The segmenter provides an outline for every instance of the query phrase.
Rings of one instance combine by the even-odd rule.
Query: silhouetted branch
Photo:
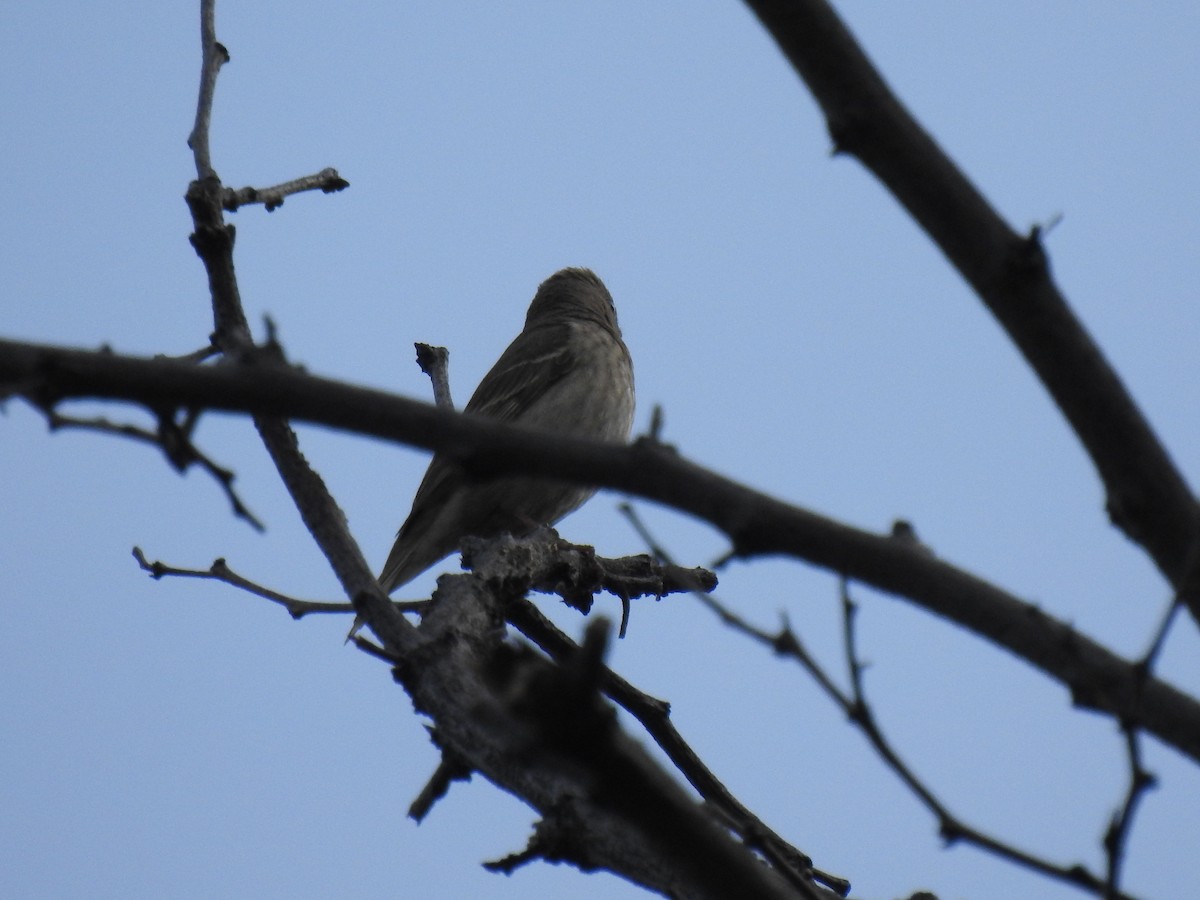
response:
[[[159,415],[159,428],[155,432],[129,423],[114,423],[103,417],[85,418],[63,415],[51,407],[42,410],[52,431],[63,429],[81,430],[124,437],[160,448],[173,467],[181,474],[194,464],[206,471],[220,486],[227,497],[236,516],[245,520],[259,533],[265,530],[263,523],[245,505],[232,486],[236,476],[233,471],[219,465],[196,447],[190,437],[195,424],[194,418],[179,424],[171,417]]]
[[[823,884],[843,896],[849,889],[849,882],[813,867],[811,859],[777,834],[740,802],[703,762],[675,729],[669,718],[670,704],[637,690],[617,674],[604,668],[599,690],[623,708],[642,725],[671,762],[706,802],[722,815],[722,821],[750,847],[762,853],[796,885],[811,878]],[[566,636],[529,601],[519,597],[507,606],[506,619],[554,660],[570,658],[578,646]]]
[[[693,896],[834,897],[810,882],[800,893],[738,844],[618,727],[612,712],[596,695],[609,679],[603,661],[604,636],[589,625],[590,640],[555,662],[504,639],[503,618],[508,601],[501,601],[481,576],[444,576],[418,627],[422,647],[402,657],[394,672],[412,696],[415,707],[435,718],[434,741],[440,746],[451,746],[465,763],[534,806],[561,839],[570,827],[570,839],[536,843],[523,857],[567,860],[586,869],[603,867],[669,895]]]
[[[1107,862],[1107,875],[1104,885],[1104,900],[1115,900],[1124,896],[1119,890],[1122,865],[1126,846],[1138,804],[1147,791],[1157,786],[1157,778],[1142,766],[1139,735],[1135,728],[1123,728],[1130,773],[1130,781],[1122,808],[1113,816],[1103,841]]]
[[[422,791],[410,806],[409,813],[410,818],[419,823],[425,818],[435,802],[445,796],[453,781],[469,781],[473,770],[447,748],[443,747],[439,765]]]
[[[688,590],[692,582],[715,584],[715,577],[703,570],[683,570],[675,566],[662,566],[645,555],[619,558],[598,557],[591,546],[574,544],[560,539],[552,529],[543,529],[521,538],[504,535],[486,540],[470,538],[465,542],[464,567],[478,569],[480,577],[507,592],[523,594],[530,590],[558,595],[569,606],[585,614],[590,611],[592,595],[602,590],[623,598],[650,596],[657,598]],[[208,569],[183,568],[147,559],[141,549],[135,546],[132,552],[140,567],[157,580],[168,576],[206,579],[222,582],[283,606],[295,620],[312,613],[351,614],[355,609],[351,603],[299,600],[260,585],[233,571],[222,557],[214,561]],[[390,601],[399,612],[421,612],[429,601]]]
[[[726,532],[740,556],[788,555],[820,565],[886,592],[911,599],[926,609],[1002,646],[1068,687],[1075,704],[1133,722],[1200,762],[1200,703],[1157,678],[1144,681],[1136,666],[1035,606],[904,541],[856,529],[771,497],[707,470],[650,441],[626,447],[601,444],[519,428],[500,421],[448,412],[413,400],[319,378],[280,364],[244,364],[206,367],[0,340],[0,395],[8,388],[44,405],[65,397],[122,398],[157,408],[181,406],[245,411],[319,423],[446,453],[477,478],[507,474],[532,474],[618,488],[694,514]]]
[[[879,727],[867,700],[862,677],[865,667],[858,655],[854,624],[858,609],[849,594],[847,582],[843,577],[841,584],[843,650],[851,686],[850,692],[844,692],[802,643],[785,618],[778,633],[772,634],[751,624],[728,608],[709,592],[697,589],[694,594],[730,628],[749,637],[782,656],[794,659],[810,674],[822,690],[863,734],[883,761],[938,820],[942,837],[949,843],[960,840],[1043,875],[1100,895],[1106,890],[1105,883],[1081,864],[1058,865],[1021,850],[965,823],[952,814],[945,805],[903,760]],[[632,506],[622,503],[621,510],[657,558],[670,563],[670,554],[655,538]],[[1112,900],[1131,900],[1128,895],[1113,893]]]
[[[1005,842],[969,825],[952,813],[894,749],[883,733],[867,700],[863,680],[864,665],[858,656],[855,623],[857,607],[850,596],[847,583],[843,578],[840,589],[843,612],[843,635],[846,663],[852,688],[850,704],[845,710],[851,721],[857,725],[883,760],[938,819],[940,835],[949,844],[964,841],[1006,860],[1052,879],[1058,880],[1098,895],[1105,891],[1105,883],[1081,864],[1057,865]],[[1128,895],[1114,894],[1112,900],[1129,900]]]
[[[891,191],[981,298],[1037,374],[1083,444],[1105,484],[1110,520],[1145,548],[1162,573],[1178,588],[1190,553],[1200,534],[1200,508],[1188,485],[1119,378],[1053,282],[1037,227],[1027,237],[1015,233],[895,96],[826,0],[746,0],[813,94],[824,113],[836,150],[854,155]],[[1188,596],[1191,613],[1200,623],[1200,596]]]
[[[224,221],[223,206],[226,192],[208,158],[211,111],[220,64],[229,54],[216,40],[213,0],[201,0],[201,27],[203,64],[196,123],[189,142],[195,157],[198,179],[190,184],[186,196],[194,227],[191,242],[207,272],[215,326],[211,341],[236,367],[253,370],[255,378],[267,371],[283,368],[282,354],[272,338],[266,348],[255,348],[242,305],[233,262],[234,229]],[[280,410],[261,409],[254,416],[255,426],[302,518],[360,615],[378,635],[386,634],[396,643],[388,648],[399,653],[416,640],[411,627],[395,609],[379,587],[363,555],[346,526],[345,517],[320,478],[300,453],[297,437]],[[196,371],[217,371],[226,367],[192,368]]]

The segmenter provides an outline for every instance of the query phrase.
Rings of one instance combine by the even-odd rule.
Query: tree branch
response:
[[[224,558],[218,558],[206,569],[189,569],[172,566],[159,561],[149,561],[140,547],[134,546],[132,553],[140,568],[156,580],[166,577],[181,577],[220,581],[282,606],[292,618],[299,619],[309,614],[320,613],[348,614],[353,612],[352,604],[344,602],[303,601],[293,598],[252,582],[230,569]],[[402,610],[404,604],[398,604]]]
[[[186,196],[194,227],[191,242],[207,272],[215,326],[211,341],[227,358],[254,366],[279,366],[283,355],[273,340],[263,349],[254,346],[240,297],[233,261],[235,229],[225,222],[223,208],[227,193],[208,159],[209,129],[217,76],[228,51],[216,41],[215,0],[201,0],[202,74],[195,127],[188,141],[194,152],[198,178],[189,185]],[[318,475],[302,456],[296,436],[280,410],[260,409],[254,415],[254,424],[305,524],[326,557],[352,603],[390,651],[400,654],[415,644],[415,630],[392,605],[377,583],[360,549],[350,535],[344,515]]]
[[[121,436],[159,447],[175,469],[182,474],[193,464],[198,465],[219,484],[231,505],[234,515],[245,520],[257,531],[264,532],[265,526],[244,503],[232,485],[236,477],[232,470],[219,465],[196,447],[191,437],[196,418],[189,417],[183,425],[168,417],[159,416],[159,428],[154,432],[129,423],[113,423],[104,418],[81,418],[62,415],[51,408],[44,411],[50,430],[73,429]]]
[[[435,406],[452,411],[454,407],[449,382],[448,366],[449,360],[449,350],[444,347],[418,342],[414,344],[417,354],[417,362],[422,371],[430,378]]]
[[[1124,734],[1130,773],[1130,781],[1122,807],[1113,816],[1103,841],[1107,862],[1107,877],[1104,887],[1104,900],[1115,900],[1123,896],[1120,891],[1120,881],[1124,854],[1132,829],[1133,820],[1139,803],[1147,791],[1157,786],[1157,778],[1142,766],[1139,736],[1136,729],[1124,728]]]
[[[854,155],[889,189],[982,299],[1042,381],[1089,454],[1105,486],[1110,520],[1145,549],[1172,585],[1179,588],[1190,555],[1200,538],[1200,507],[1184,479],[1119,378],[1053,282],[1037,227],[1025,238],[1014,232],[894,95],[826,0],[745,0],[814,95],[824,114],[837,151]],[[1200,594],[1188,595],[1192,616],[1200,623]]]
[[[693,514],[728,534],[739,556],[784,555],[806,560],[915,603],[1005,648],[1067,686],[1076,704],[1137,724],[1190,757],[1200,762],[1200,703],[1156,678],[1142,679],[1141,670],[1064,623],[995,586],[888,535],[871,534],[812,513],[713,473],[650,441],[627,447],[600,444],[524,429],[479,417],[452,413],[412,400],[312,376],[277,363],[261,364],[255,357],[240,365],[200,366],[0,340],[0,392],[21,393],[40,406],[69,397],[124,399],[158,408],[176,405],[285,416],[447,453],[479,478],[511,473],[540,475],[621,489]]]
[[[599,689],[638,721],[688,782],[713,809],[720,811],[728,827],[738,835],[746,845],[760,852],[796,886],[809,879],[818,881],[840,895],[846,894],[851,886],[846,880],[814,868],[810,858],[782,838],[739,801],[705,764],[675,728],[669,717],[670,705],[638,690],[610,669],[604,668]],[[559,630],[529,600],[519,599],[508,605],[506,617],[510,623],[554,660],[564,661],[577,651],[577,645]]]
[[[867,700],[862,676],[865,668],[858,655],[854,625],[858,608],[851,598],[846,580],[842,579],[840,590],[843,614],[843,647],[851,690],[844,692],[804,645],[785,617],[778,633],[772,634],[754,625],[735,613],[708,591],[695,589],[694,595],[728,627],[756,641],[779,655],[796,661],[865,737],[880,758],[938,820],[940,832],[947,844],[962,840],[1007,861],[1098,895],[1107,890],[1107,884],[1081,864],[1058,865],[991,836],[958,818],[902,758],[880,727]],[[622,509],[633,527],[646,542],[654,556],[664,562],[671,562],[671,555],[657,541],[631,506],[625,503]],[[1128,895],[1113,893],[1111,900],[1132,900]],[[904,539],[916,541],[914,532]]]
[[[437,724],[434,736],[459,764],[478,770],[547,814],[568,807],[586,812],[572,833],[594,851],[607,867],[640,883],[680,896],[713,897],[728,895],[738,883],[764,898],[793,896],[783,881],[718,830],[664,773],[619,731],[612,716],[592,700],[596,687],[588,673],[598,671],[605,640],[594,630],[578,660],[592,665],[555,667],[541,659],[518,654],[500,639],[490,597],[477,578],[461,577],[450,583],[466,589],[435,594],[418,627],[405,620],[381,591],[346,525],[345,518],[320,477],[304,460],[286,408],[274,405],[254,409],[254,423],[304,521],[360,615],[383,643],[379,656],[397,662],[396,673],[419,710],[431,714]],[[234,365],[203,368],[181,364],[202,377],[235,368],[271,380],[271,374],[287,371],[277,347],[254,348],[240,300],[233,264],[234,229],[224,222],[222,203],[229,197],[208,160],[208,126],[218,68],[209,61],[228,57],[215,38],[213,0],[203,0],[201,13],[204,65],[192,144],[199,176],[186,193],[195,227],[191,240],[208,274],[215,324],[212,341]],[[40,391],[53,409],[56,391]],[[525,695],[536,688],[540,702],[529,702]],[[456,607],[450,618],[439,615],[444,606]],[[576,727],[563,730],[563,720],[572,718]],[[579,743],[580,731],[593,738]]]
[[[245,187],[237,190],[225,188],[222,202],[224,210],[232,212],[245,205],[262,203],[268,213],[283,205],[285,197],[306,191],[319,190],[325,193],[334,193],[349,187],[349,182],[342,178],[336,169],[328,167],[319,172],[266,188]]]
[[[540,845],[532,855],[568,860],[585,869],[603,867],[671,896],[713,897],[834,897],[809,881],[800,891],[738,844],[683,789],[656,766],[642,748],[618,728],[612,709],[597,698],[604,679],[603,650],[607,638],[594,621],[581,648],[557,665],[528,649],[503,641],[503,608],[481,577],[466,575],[443,577],[420,626],[423,650],[409,654],[395,670],[419,710],[436,716],[435,743],[455,747],[456,757],[537,808],[545,820],[569,830],[571,842],[554,841],[552,850]]]

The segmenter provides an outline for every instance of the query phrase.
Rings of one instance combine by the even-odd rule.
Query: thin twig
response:
[[[198,465],[219,484],[230,503],[235,516],[243,519],[259,532],[263,532],[265,527],[261,520],[251,512],[238,495],[233,486],[236,475],[233,471],[219,465],[196,447],[189,437],[195,423],[195,416],[191,413],[181,426],[171,429],[160,428],[154,432],[129,423],[114,423],[103,417],[83,418],[63,415],[52,409],[42,408],[51,430],[74,429],[121,436],[156,446],[166,454],[176,470],[182,473],[192,464]]]
[[[189,353],[176,356],[172,356],[164,354],[155,357],[158,358],[169,359],[182,362],[200,363],[220,354],[220,350],[211,343],[207,345]]]
[[[862,674],[865,666],[857,659],[854,625],[858,608],[849,594],[847,578],[843,577],[839,580],[840,596],[842,608],[842,622],[843,648],[850,681],[853,707],[850,713],[855,719],[860,715],[868,722],[874,721],[866,702],[863,689]]]
[[[1181,582],[1164,614],[1145,654],[1135,665],[1144,679],[1151,675],[1180,609],[1186,606],[1200,605],[1197,598],[1200,597],[1200,539],[1191,548]]]
[[[1053,864],[1016,848],[965,824],[951,813],[900,757],[877,724],[866,699],[862,677],[865,666],[858,658],[854,630],[855,606],[847,591],[843,579],[843,637],[852,691],[848,694],[839,689],[833,679],[803,645],[785,618],[779,633],[773,635],[748,623],[710,594],[697,592],[696,596],[728,626],[768,647],[778,654],[792,658],[808,672],[826,694],[860,730],[880,757],[938,819],[942,838],[950,843],[960,840],[986,850],[1001,858],[1099,895],[1105,889],[1102,880],[1080,864],[1069,866]],[[620,508],[655,556],[667,563],[672,557],[655,539],[631,505],[623,503]],[[1115,894],[1113,900],[1132,900],[1129,895]]]
[[[274,351],[262,352],[254,344],[241,300],[233,259],[234,229],[226,223],[222,206],[225,190],[212,167],[208,154],[214,83],[222,61],[229,58],[226,50],[216,40],[214,0],[202,0],[201,22],[203,66],[196,123],[189,141],[195,157],[199,179],[189,185],[186,197],[193,220],[192,243],[207,272],[215,326],[212,341],[226,356],[244,365],[266,362],[256,368],[256,378],[272,369],[287,370]],[[417,642],[415,628],[396,612],[378,585],[362,551],[349,532],[345,516],[320,477],[301,454],[297,437],[275,402],[269,412],[258,411],[254,416],[254,424],[302,519],[347,594],[376,633],[396,652]]]
[[[350,183],[341,177],[335,168],[327,167],[319,172],[266,188],[245,187],[238,189],[225,188],[222,197],[222,205],[225,210],[231,212],[237,211],[241,206],[260,203],[270,212],[283,205],[285,197],[308,191],[319,190],[326,194],[340,191],[349,187]]]
[[[284,607],[295,620],[311,613],[335,613],[344,614],[354,612],[351,603],[302,601],[277,592],[250,581],[232,571],[223,558],[216,559],[208,569],[186,569],[168,565],[159,561],[149,562],[139,547],[134,546],[132,552],[140,567],[156,579],[167,577],[187,577],[220,581],[270,601]]]
[[[988,851],[998,857],[1046,876],[1097,894],[1105,890],[1103,882],[1082,864],[1058,865],[1031,854],[969,825],[950,812],[946,806],[900,757],[883,733],[866,698],[862,674],[865,668],[858,655],[855,624],[857,606],[850,597],[846,579],[842,579],[843,632],[847,665],[852,685],[852,704],[844,711],[861,730],[877,753],[905,784],[937,818],[941,837],[949,844],[962,840]],[[1114,894],[1111,900],[1131,900],[1128,895]]]
[[[158,561],[149,561],[140,548],[135,546],[132,552],[140,567],[156,579],[167,577],[186,577],[219,581],[280,605],[295,619],[316,613],[350,614],[354,612],[353,604],[346,602],[332,602],[299,600],[260,585],[238,574],[230,568],[224,558],[217,558],[208,569],[192,569],[177,567]],[[399,612],[421,612],[427,605],[428,601],[394,601],[393,605]]]
[[[1137,665],[1148,675],[1152,672],[1155,664],[1164,646],[1168,635],[1178,613],[1184,606],[1177,594],[1169,604],[1157,627],[1146,652]]]
[[[655,404],[652,409],[650,424],[648,430],[648,438],[655,443],[661,443],[662,433],[665,426],[665,416],[663,408],[661,404]]]
[[[352,637],[350,641],[361,651],[395,667],[402,663],[402,658],[396,654],[392,653],[359,634]]]
[[[1147,791],[1158,785],[1156,777],[1142,766],[1139,732],[1136,727],[1130,726],[1123,729],[1130,772],[1130,780],[1124,801],[1120,810],[1114,815],[1106,832],[1103,843],[1107,861],[1107,875],[1104,886],[1104,900],[1114,900],[1123,896],[1119,889],[1122,866],[1128,839],[1137,807]]]
[[[212,166],[209,139],[211,115],[217,77],[222,65],[230,60],[228,50],[215,39],[215,0],[201,0],[202,69],[196,115],[193,129],[188,139],[188,146],[193,150],[198,180],[217,177]]]

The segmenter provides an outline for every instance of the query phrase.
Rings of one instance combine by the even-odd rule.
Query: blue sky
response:
[[[214,165],[229,185],[264,185],[335,165],[353,187],[237,213],[239,280],[250,317],[272,316],[290,357],[318,373],[425,398],[429,387],[411,359],[414,339],[447,345],[460,403],[516,332],[538,281],[564,265],[591,265],[611,287],[638,373],[638,431],[662,403],[668,439],[693,459],[803,506],[874,531],[908,517],[940,556],[1031,600],[1123,654],[1141,653],[1169,592],[1143,555],[1105,522],[1102,487],[1070,431],[987,312],[896,204],[853,159],[835,158],[815,105],[755,20],[731,2],[309,5],[305,3],[220,4],[217,31],[233,55],[219,82],[213,130]],[[213,415],[201,426],[201,444],[237,471],[243,496],[270,528],[260,536],[230,517],[223,495],[198,471],[181,478],[148,449],[92,435],[54,434],[18,402],[0,420],[3,488],[0,657],[0,893],[13,897],[645,896],[617,879],[542,865],[502,878],[477,865],[523,846],[532,812],[480,779],[456,787],[419,828],[404,813],[437,762],[420,721],[381,665],[342,645],[343,620],[292,620],[264,603],[216,584],[148,580],[129,551],[197,568],[222,555],[243,575],[304,597],[334,598],[338,587],[293,512],[247,422]],[[1056,278],[1193,484],[1200,484],[1196,284],[1200,284],[1198,8],[1192,3],[844,3],[838,7],[900,96],[1017,230],[1063,218],[1046,240]],[[0,6],[0,160],[8,177],[0,235],[0,293],[4,336],[146,354],[187,352],[204,344],[212,323],[182,195],[193,172],[187,148],[199,68],[197,13],[190,3],[74,4]],[[898,897],[924,887],[946,897],[1079,896],[965,848],[942,850],[933,823],[803,675],[728,632],[692,600],[677,598],[635,607],[630,636],[613,648],[612,665],[641,688],[672,701],[676,726],[746,804],[864,897]],[[1020,663],[904,602],[856,587],[869,692],[898,749],[961,817],[1055,860],[1101,867],[1100,834],[1126,786],[1121,744],[1111,721],[1071,711],[1067,694]],[[427,461],[417,451],[303,427],[304,449],[339,498],[369,558],[381,563]],[[1149,740],[1146,761],[1162,780],[1139,812],[1126,885],[1146,897],[1172,897],[1200,880],[1200,772]],[[840,673],[836,580],[793,560],[729,565],[718,593],[752,621],[774,628],[783,612],[820,657]],[[603,493],[562,524],[562,534],[614,555],[643,549],[614,508],[620,497]],[[644,516],[683,562],[702,564],[725,550],[720,534],[672,512],[644,504]],[[1181,619],[1160,672],[1183,689],[1200,693],[1200,646],[1193,621]],[[574,635],[582,621],[541,602]]]

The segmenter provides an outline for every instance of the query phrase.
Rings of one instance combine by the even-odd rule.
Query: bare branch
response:
[[[1107,860],[1107,876],[1103,888],[1104,900],[1115,900],[1124,896],[1119,890],[1122,865],[1126,846],[1138,804],[1147,791],[1157,786],[1157,780],[1153,774],[1142,767],[1139,732],[1134,728],[1125,728],[1124,733],[1130,772],[1130,781],[1122,808],[1113,817],[1103,841]]]
[[[662,719],[652,731],[657,734],[675,734],[665,718],[666,704],[640,694],[622,682],[603,665],[595,645],[589,653],[581,653],[579,648],[545,621],[541,619],[545,630],[541,636],[544,644],[548,633],[555,651],[552,655],[562,664],[572,666],[580,672],[589,672],[585,681],[578,689],[587,694],[596,690],[589,684],[608,690],[612,689],[644,717],[656,714]],[[760,823],[730,798],[723,806],[729,816],[731,810],[740,814],[735,821],[744,841],[750,848],[759,850],[788,878],[804,897],[827,896],[813,890],[813,880],[841,887],[843,894],[849,883],[813,870],[805,857]],[[296,618],[311,612],[352,612],[351,604],[329,604],[295,600],[255,584],[233,573],[223,560],[218,560],[207,570],[189,570],[148,561],[139,548],[134,548],[134,555],[141,567],[155,578],[171,576],[207,578],[225,582],[282,605]],[[439,738],[436,728],[433,736],[444,753],[444,763],[414,803],[410,814],[418,818],[424,816],[453,780],[468,776],[472,767],[459,758],[453,747],[459,744]],[[518,599],[511,600],[537,621],[540,615],[533,606],[519,596],[523,584],[548,577],[544,566],[538,575],[537,553],[522,555],[526,562],[534,563],[534,568],[518,574],[519,565],[509,565],[508,570],[516,581],[509,581],[498,573],[496,558],[476,547],[475,554],[486,558],[483,574],[475,576],[480,584],[497,581],[498,594],[509,595],[510,591],[518,591]],[[418,609],[438,636],[425,635],[426,639],[443,649],[446,638],[442,635],[445,619],[440,617],[436,600],[417,604],[397,604],[397,609]],[[539,537],[524,539],[523,544],[544,546],[548,551],[577,556],[589,549]],[[357,639],[360,648],[394,665],[407,666],[406,657]],[[569,583],[571,576],[566,576],[551,589],[568,595],[579,590],[579,585]],[[601,568],[622,568],[622,560],[599,560]],[[679,758],[679,746],[694,758],[692,751],[675,735],[678,745],[674,749],[673,758]],[[503,538],[495,541],[512,556],[512,542]],[[429,700],[431,712],[442,707],[446,698],[439,694],[440,703]],[[500,633],[492,632],[491,643],[503,647]],[[692,763],[692,778],[697,768],[706,772],[697,758]],[[519,752],[528,755],[528,744],[521,742]],[[473,647],[479,648],[478,636],[469,640]],[[450,722],[444,714],[437,717],[439,723]],[[561,566],[557,569],[564,575],[571,566]],[[580,864],[581,858],[561,857],[575,862]],[[595,858],[584,856],[594,862],[605,857],[601,855]],[[803,860],[806,866],[799,866],[795,860]],[[713,800],[711,789],[704,795]],[[557,807],[552,803],[550,818]],[[468,699],[460,696],[460,701],[466,704]],[[493,751],[478,748],[487,754]],[[452,764],[445,761],[458,760]]]
[[[1054,864],[966,824],[951,812],[933,792],[902,759],[884,735],[866,698],[863,680],[864,665],[858,656],[855,623],[857,607],[850,596],[847,583],[843,578],[841,585],[844,648],[852,689],[852,702],[845,712],[862,731],[878,754],[906,785],[938,819],[941,837],[949,844],[962,840],[1004,859],[1053,879],[1059,880],[1099,895],[1104,889],[1104,883],[1081,864],[1067,865]],[[1120,900],[1129,900],[1123,894]]]
[[[663,596],[693,589],[690,584],[715,584],[715,576],[703,569],[690,570],[654,563],[646,556],[608,558],[595,556],[594,548],[561,540],[550,528],[521,538],[504,535],[486,540],[469,538],[464,549],[464,568],[475,569],[485,581],[495,584],[509,594],[523,594],[528,590],[559,595],[567,605],[588,614],[592,595],[603,590],[620,597]],[[295,620],[312,613],[352,613],[354,609],[351,603],[300,600],[264,587],[234,572],[222,557],[214,561],[208,569],[181,568],[158,561],[149,562],[138,546],[132,552],[140,567],[156,579],[171,576],[217,580],[283,606]],[[399,612],[420,612],[429,604],[426,600],[390,602]]]
[[[1185,480],[1111,366],[1052,281],[1038,227],[1025,238],[1015,233],[895,96],[826,0],[746,0],[821,105],[837,151],[853,154],[893,193],[981,298],[1036,372],[1089,454],[1106,487],[1109,518],[1133,540],[1142,545],[1168,580],[1177,588],[1200,532],[1200,508]],[[1188,596],[1190,612],[1200,622],[1200,593]]]
[[[449,351],[444,347],[418,342],[414,344],[417,354],[417,362],[421,369],[431,380],[435,405],[440,409],[455,410],[451,394],[448,371]]]
[[[209,140],[212,107],[215,93],[216,80],[222,65],[231,59],[226,48],[215,40],[215,0],[201,0],[201,13],[202,67],[200,82],[200,89],[194,126],[187,144],[193,151],[199,181],[216,176],[212,167]]]
[[[283,205],[285,198],[298,193],[315,190],[319,190],[326,194],[337,192],[349,187],[350,183],[342,178],[335,168],[327,167],[319,172],[266,188],[245,187],[236,190],[225,187],[221,204],[225,210],[231,212],[238,210],[241,206],[260,203],[270,212]]]
[[[1200,760],[1200,703],[1158,679],[1143,680],[1136,666],[1071,627],[994,585],[902,541],[853,528],[736,483],[647,441],[624,448],[533,431],[482,417],[453,414],[416,401],[322,379],[281,365],[199,367],[165,360],[149,360],[0,340],[0,386],[47,403],[63,397],[124,398],[158,408],[174,405],[278,415],[420,446],[450,455],[477,478],[524,473],[619,488],[693,514],[728,533],[740,556],[788,555],[820,565],[891,594],[912,599],[922,607],[1002,646],[1068,687],[1077,705],[1141,724],[1148,731],[1194,759]]]
[[[354,611],[352,604],[348,603],[309,601],[298,600],[255,583],[234,572],[223,558],[216,559],[207,570],[178,568],[158,561],[150,562],[139,547],[134,546],[132,552],[140,567],[155,579],[171,576],[196,578],[220,581],[280,605],[296,620],[310,613],[335,613],[346,614]]]
[[[436,717],[437,727],[432,735],[439,746],[452,745],[468,765],[527,800],[548,820],[570,813],[573,840],[555,850],[580,867],[613,867],[614,860],[623,860],[618,873],[669,895],[705,897],[747,896],[794,897],[797,892],[738,844],[619,728],[610,708],[599,702],[595,692],[609,679],[603,661],[604,636],[589,628],[591,640],[554,665],[531,650],[504,641],[503,605],[478,575],[444,576],[420,624],[423,649],[407,655],[394,671],[420,709]],[[800,896],[832,896],[810,883]]]
[[[160,358],[169,358],[184,362],[200,363],[220,354],[220,350],[211,343],[207,345],[189,353],[177,356],[172,356],[160,355]]]
[[[1190,608],[1200,601],[1200,541],[1192,549],[1182,582],[1164,613],[1147,650],[1142,659],[1136,663],[1137,669],[1146,674],[1152,672],[1169,635],[1178,613],[1184,607]]]
[[[229,358],[255,369],[255,377],[281,365],[279,350],[273,341],[262,351],[255,350],[242,304],[233,263],[234,228],[224,222],[223,205],[226,193],[208,158],[210,114],[218,60],[228,58],[228,52],[216,41],[214,0],[202,0],[202,55],[205,62],[200,88],[196,124],[189,142],[193,149],[199,178],[188,187],[187,199],[194,226],[191,241],[207,272],[215,324],[211,342]],[[400,653],[415,643],[415,632],[378,586],[361,551],[348,531],[344,515],[317,474],[300,453],[297,437],[285,419],[268,409],[254,416],[254,424],[300,514],[355,607],[391,652]]]
[[[71,429],[116,435],[156,446],[163,451],[174,468],[182,474],[192,464],[198,465],[216,480],[226,495],[236,516],[245,520],[257,531],[264,532],[265,526],[243,502],[232,486],[236,476],[233,471],[219,465],[196,447],[190,437],[192,428],[164,428],[164,418],[160,416],[160,428],[154,432],[129,423],[114,423],[103,417],[85,419],[61,414],[52,408],[42,409],[51,430]]]
[[[774,635],[752,625],[720,602],[707,591],[696,591],[695,595],[728,626],[782,655],[794,659],[810,674],[825,693],[863,734],[883,761],[939,821],[941,835],[949,843],[961,840],[985,850],[1002,859],[1099,895],[1106,890],[1105,883],[1081,864],[1057,865],[984,833],[958,819],[902,759],[880,728],[867,701],[863,681],[864,663],[859,659],[854,625],[857,611],[844,578],[841,583],[844,654],[852,688],[849,694],[843,692],[802,643],[785,619],[779,632]],[[670,562],[670,555],[657,541],[631,506],[623,503],[622,511],[658,558]],[[1114,893],[1111,900],[1131,900],[1126,894]]]
[[[467,537],[461,544],[463,567],[474,571],[490,583],[502,585],[510,593],[524,594],[528,590],[558,594],[568,605],[586,614],[590,611],[594,595],[602,590],[626,600],[649,596],[658,599],[671,594],[694,590],[697,585],[716,588],[716,575],[702,568],[687,569],[673,564],[663,565],[644,555],[613,559],[596,556],[594,547],[563,541],[552,528],[543,527],[522,538],[506,534],[490,539]]]
[[[761,852],[796,885],[812,879],[826,885],[837,894],[844,895],[849,889],[849,881],[813,868],[810,858],[778,835],[741,803],[702,761],[673,726],[669,718],[670,704],[641,692],[609,669],[604,668],[599,689],[626,710],[642,725],[688,782],[713,809],[720,812],[723,820],[748,846]],[[564,660],[576,652],[576,645],[531,603],[523,598],[509,604],[506,615],[510,623],[553,659]]]

